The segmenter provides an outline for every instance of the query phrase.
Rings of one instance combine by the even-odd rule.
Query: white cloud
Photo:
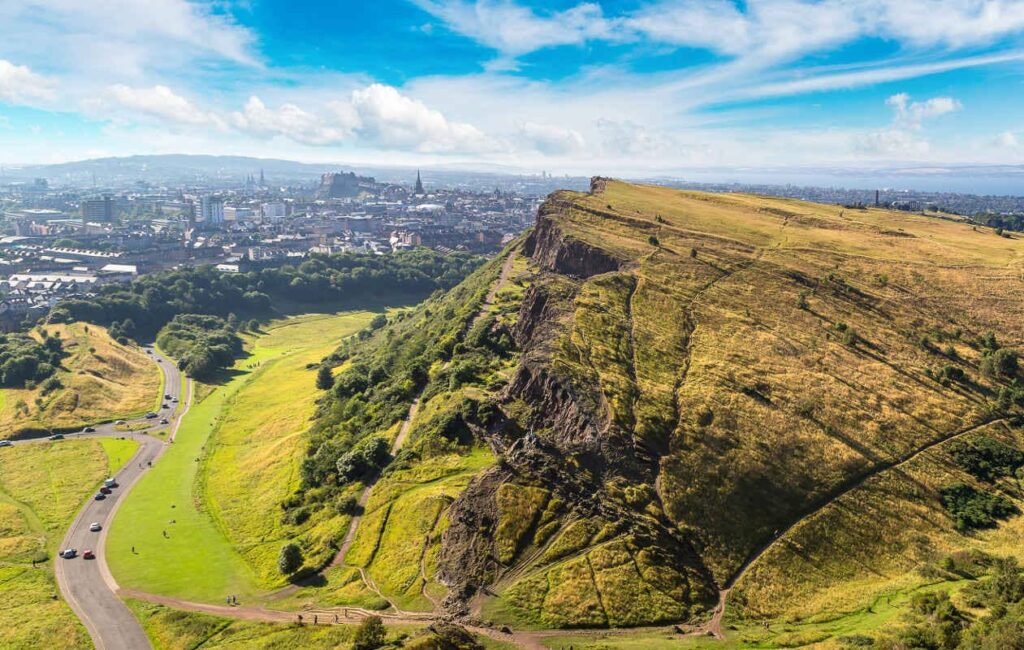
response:
[[[440,111],[429,108],[421,101],[405,96],[393,87],[380,84],[372,84],[351,94],[351,104],[359,120],[358,132],[362,138],[390,148],[410,148],[418,151],[434,153],[453,152],[478,152],[493,151],[500,145],[471,124],[450,121]]]
[[[885,104],[895,109],[895,126],[905,129],[919,130],[924,120],[954,112],[962,108],[958,100],[948,97],[935,97],[922,102],[911,102],[909,94],[899,93],[888,98]]]
[[[612,24],[605,19],[600,5],[593,3],[582,3],[563,11],[551,12],[541,15],[510,0],[479,0],[472,2],[465,0],[411,0],[418,6],[442,21],[449,29],[469,37],[508,56],[515,57],[536,50],[554,46],[580,44],[591,39],[612,39],[617,36]]]
[[[28,67],[21,65],[16,65],[6,60],[0,59],[0,102],[15,104],[31,104],[52,99],[55,94],[55,81],[35,73]]]
[[[606,15],[598,4],[585,2],[563,11],[539,13],[509,0],[411,0],[451,29],[501,53],[504,57],[513,58],[552,46],[581,44],[591,40],[619,41],[643,38],[657,43],[704,49],[764,64],[841,46],[862,37],[880,37],[918,48],[941,46],[956,49],[986,44],[1024,30],[1024,4],[1018,0],[749,0],[743,4],[730,0],[659,0],[616,16]]]
[[[995,141],[995,146],[1006,149],[1015,149],[1020,146],[1020,142],[1016,134],[1011,131],[1005,131],[996,136]]]
[[[142,77],[154,70],[173,70],[189,64],[206,61],[230,62],[243,65],[254,65],[259,61],[253,51],[255,39],[252,33],[225,14],[214,10],[214,3],[203,3],[186,0],[49,0],[20,0],[13,2],[0,2],[0,25],[4,26],[0,49],[24,61],[45,63],[48,68],[81,76],[130,79]]]
[[[175,93],[168,86],[158,85],[147,88],[134,88],[119,84],[109,86],[106,93],[111,102],[119,106],[140,113],[163,119],[171,122],[190,125],[202,125],[211,124],[223,126],[223,121],[213,113],[202,111],[191,101]]]
[[[527,122],[520,128],[520,134],[529,146],[544,154],[555,155],[565,155],[579,153],[585,149],[585,139],[577,130],[548,124],[541,124],[533,122]]]
[[[264,137],[284,136],[298,143],[316,146],[339,144],[351,138],[353,124],[340,117],[340,113],[334,112],[329,116],[318,116],[303,109],[292,103],[285,103],[275,109],[268,108],[258,97],[253,96],[249,98],[242,111],[230,114],[230,123],[240,130]]]

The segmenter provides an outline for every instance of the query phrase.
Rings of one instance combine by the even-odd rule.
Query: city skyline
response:
[[[683,174],[697,170],[791,169],[794,181],[809,167],[859,171],[895,166],[922,169],[937,165],[1019,165],[1024,163],[1024,125],[1015,104],[1024,83],[1024,3],[1010,0],[871,0],[804,2],[793,0],[701,0],[599,3],[426,0],[354,3],[217,2],[102,0],[86,7],[58,0],[19,0],[0,7],[0,161],[6,164],[59,162],[93,157],[154,153],[239,154],[310,161],[421,166],[460,164],[496,165],[577,174]]]

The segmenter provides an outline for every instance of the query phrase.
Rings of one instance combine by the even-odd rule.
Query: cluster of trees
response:
[[[159,332],[156,343],[166,352],[178,360],[178,367],[191,377],[199,379],[206,379],[212,376],[216,371],[232,364],[234,359],[242,353],[242,341],[237,332],[237,320],[230,317],[226,320],[216,316],[193,314],[178,314]]]
[[[983,481],[992,482],[1000,478],[1017,476],[1019,471],[1024,465],[1024,452],[987,436],[981,436],[971,441],[959,440],[953,441],[949,446],[949,452],[956,464],[973,476]]]
[[[27,335],[19,333],[0,335],[0,387],[24,387],[29,384],[45,380],[52,376],[64,355],[60,338],[50,335],[44,330],[41,344]]]
[[[483,319],[469,327],[499,267],[495,266],[477,274],[446,294],[438,295],[412,311],[396,314],[389,323],[382,317],[345,343],[325,361],[324,368],[337,367],[347,361],[344,371],[333,377],[326,371],[318,372],[317,385],[326,391],[311,433],[308,454],[301,466],[300,496],[293,507],[319,499],[333,507],[339,489],[352,481],[369,479],[391,461],[385,444],[372,434],[386,429],[404,417],[412,400],[422,393],[423,399],[468,383],[486,382],[492,365],[511,352],[514,346],[508,332],[497,326],[494,319]],[[444,417],[428,426],[418,428],[414,447],[421,452],[456,448],[472,442],[463,417]]]
[[[346,254],[327,256],[313,255],[297,266],[288,265],[235,274],[222,273],[208,266],[145,275],[127,284],[105,285],[94,297],[68,299],[58,304],[50,313],[50,322],[86,321],[115,328],[117,334],[133,338],[153,336],[178,314],[205,314],[225,317],[230,313],[266,315],[275,300],[314,302],[376,298],[389,295],[424,296],[433,291],[453,287],[480,264],[480,259],[467,254],[444,255],[425,249],[416,249],[385,256]]]
[[[957,529],[963,531],[995,527],[999,521],[1018,513],[1017,507],[1004,496],[977,489],[964,483],[956,483],[940,489],[940,497],[944,506],[953,518]]]
[[[987,557],[984,562],[992,574],[967,586],[960,594],[967,608],[987,610],[985,615],[976,618],[953,603],[948,593],[943,591],[928,591],[915,594],[911,601],[909,624],[874,641],[865,640],[877,650],[901,650],[907,648],[934,650],[998,650],[1013,648],[1024,648],[1024,578],[1015,558],[992,559]],[[955,561],[947,558],[950,570],[956,578],[976,578],[971,573],[960,569]]]

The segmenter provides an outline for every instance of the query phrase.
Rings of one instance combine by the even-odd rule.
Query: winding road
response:
[[[160,367],[164,378],[164,393],[171,398],[161,401],[169,406],[156,411],[160,417],[170,420],[168,425],[157,424],[132,432],[119,431],[114,423],[97,424],[93,433],[66,434],[66,438],[122,437],[133,439],[140,444],[136,453],[115,476],[118,486],[103,500],[89,500],[79,512],[61,543],[60,549],[76,548],[79,556],[71,559],[55,558],[54,572],[61,593],[85,626],[98,650],[139,650],[152,647],[139,622],[117,595],[118,587],[105,562],[104,547],[108,527],[125,495],[139,478],[161,455],[176,434],[181,418],[187,413],[191,400],[191,382],[183,377],[173,362],[149,346],[146,350]],[[169,427],[168,443],[146,433],[164,427]],[[158,420],[141,418],[127,421],[128,425],[151,424]],[[14,445],[37,444],[47,439],[15,440]],[[85,550],[94,550],[96,560],[86,560],[81,557]],[[182,400],[183,407],[177,412],[171,399]],[[89,530],[92,523],[99,523],[102,528],[98,533]]]

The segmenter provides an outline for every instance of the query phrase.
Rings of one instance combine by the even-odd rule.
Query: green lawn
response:
[[[305,451],[304,432],[310,425],[320,391],[314,388],[316,370],[307,366],[316,364],[335,349],[342,337],[355,333],[373,319],[373,312],[362,311],[331,315],[310,315],[277,321],[264,328],[263,334],[247,342],[255,357],[263,360],[232,398],[213,436],[201,471],[204,503],[218,525],[256,573],[261,587],[268,589],[283,584],[283,579],[277,568],[277,556],[283,543],[304,535],[336,535],[348,521],[330,510],[322,512],[300,525],[286,525],[281,521],[279,504],[298,487],[300,463]]]
[[[306,363],[319,361],[321,350],[334,349],[341,337],[360,328],[373,317],[368,311],[334,315],[315,315],[285,319],[270,324],[257,339],[247,341],[250,355],[238,361],[226,382],[209,390],[184,418],[175,440],[155,467],[142,478],[121,507],[109,531],[107,556],[114,577],[125,588],[201,601],[220,602],[230,593],[249,601],[269,588],[276,577],[270,571],[281,543],[279,499],[294,487],[294,469],[303,451],[299,434],[307,427],[313,406],[315,372],[304,369]]]
[[[54,597],[58,592],[53,573],[52,560],[70,522],[98,484],[136,450],[136,442],[128,441],[67,440],[52,444],[46,443],[21,446],[0,450],[0,647],[26,650],[47,646],[65,648],[86,648],[91,647],[85,630],[65,602]]]
[[[127,463],[136,452],[138,448],[138,443],[132,439],[124,438],[100,438],[98,441],[106,454],[108,458],[108,474],[112,475],[118,471]]]

